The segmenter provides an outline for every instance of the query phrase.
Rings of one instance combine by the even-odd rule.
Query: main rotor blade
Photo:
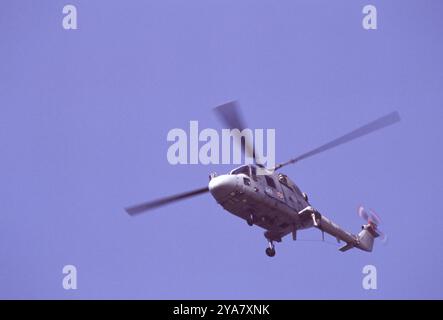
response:
[[[201,194],[205,193],[209,191],[208,187],[203,187],[205,188],[198,189],[188,192],[182,193],[175,195],[155,200],[130,207],[126,208],[125,209],[128,214],[132,216],[143,212],[149,210],[171,203],[188,198]]]
[[[275,167],[275,170],[279,169],[284,166],[295,163],[299,161],[320,153],[338,146],[381,129],[400,121],[399,113],[395,111],[387,115],[369,123],[347,134],[336,139],[317,148],[303,154],[286,162],[279,164]]]
[[[237,129],[242,132],[246,127],[246,126],[241,115],[240,108],[236,101],[232,101],[214,108],[214,111],[222,123],[230,129]],[[247,156],[255,160],[255,155],[253,147],[246,139],[241,139],[241,143],[242,153],[244,149],[244,151]]]

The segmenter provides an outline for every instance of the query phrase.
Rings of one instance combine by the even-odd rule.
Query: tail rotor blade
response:
[[[386,245],[387,241],[388,241],[388,237],[387,234],[378,228],[377,227],[376,231],[379,235],[379,238],[382,244]]]
[[[380,225],[381,223],[381,219],[379,217],[373,210],[369,209],[370,214],[369,216],[369,220],[377,225]]]
[[[379,226],[382,222],[380,218],[374,211],[370,209],[366,209],[362,206],[358,206],[358,214],[365,222],[369,224],[373,227],[375,232],[378,233],[380,240],[384,245],[387,241],[388,237],[383,231],[379,229]]]
[[[358,209],[358,214],[366,223],[369,219],[369,216],[367,212],[366,211],[363,206],[360,206]]]

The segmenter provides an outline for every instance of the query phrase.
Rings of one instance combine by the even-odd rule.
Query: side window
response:
[[[265,177],[267,184],[270,187],[276,189],[276,186],[274,181],[272,177],[267,175],[263,176]]]

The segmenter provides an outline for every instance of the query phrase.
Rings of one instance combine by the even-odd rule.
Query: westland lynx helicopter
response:
[[[132,216],[161,206],[209,192],[224,209],[247,222],[251,226],[257,225],[265,230],[264,235],[268,242],[266,254],[271,257],[275,256],[275,249],[274,242],[281,242],[286,235],[292,234],[293,241],[297,239],[297,231],[309,228],[318,228],[324,236],[325,232],[346,244],[339,249],[343,252],[353,248],[357,248],[368,252],[372,251],[375,238],[379,237],[386,238],[379,228],[380,220],[376,214],[361,207],[357,210],[359,214],[366,222],[360,232],[356,235],[344,230],[310,205],[307,195],[301,191],[285,174],[277,172],[283,167],[300,161],[398,122],[400,118],[396,111],[367,124],[349,133],[290,160],[279,164],[268,170],[267,174],[257,174],[258,169],[266,169],[255,156],[253,146],[249,145],[245,138],[241,142],[243,151],[254,159],[254,164],[241,166],[224,175],[211,174],[208,186],[188,192],[182,193],[126,208],[127,212]],[[246,128],[240,115],[238,105],[234,102],[230,102],[213,109],[227,127],[242,131]]]

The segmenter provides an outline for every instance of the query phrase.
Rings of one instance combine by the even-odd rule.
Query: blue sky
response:
[[[78,30],[65,31],[62,27],[64,1],[21,1],[4,1],[0,15],[1,48],[0,53],[0,298],[228,298],[233,299],[382,298],[443,298],[442,202],[442,110],[443,50],[441,39],[441,1],[370,1],[378,10],[378,30],[366,31],[360,26],[366,1],[180,1],[69,1],[78,8]],[[401,123],[283,170],[308,194],[314,207],[345,228],[356,233],[362,224],[355,211],[360,203],[375,209],[383,218],[383,230],[390,235],[386,245],[376,244],[373,254],[353,250],[342,254],[334,244],[308,241],[293,242],[289,237],[277,246],[277,257],[270,259],[263,254],[266,244],[262,231],[227,213],[208,194],[133,218],[126,215],[124,206],[207,185],[209,171],[227,172],[232,166],[170,165],[166,159],[168,130],[189,127],[189,120],[198,120],[201,128],[221,128],[211,108],[231,100],[239,100],[250,128],[276,128],[277,161],[283,161],[396,109],[402,117]],[[378,267],[378,291],[362,290],[362,268],[369,263]],[[62,286],[62,268],[71,263],[78,269],[78,290],[65,291]],[[319,231],[301,232],[300,239],[322,239]]]

